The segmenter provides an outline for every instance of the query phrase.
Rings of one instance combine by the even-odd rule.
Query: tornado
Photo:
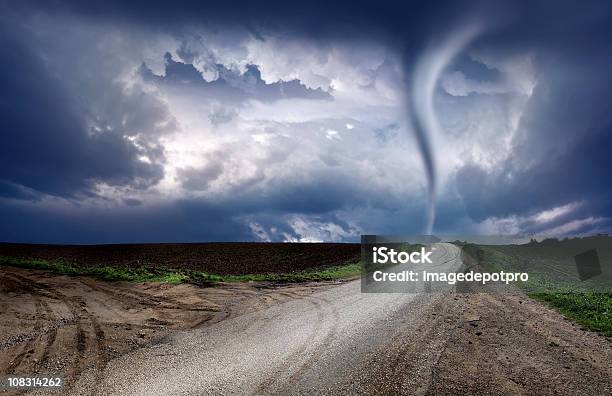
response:
[[[409,111],[411,116],[412,128],[416,137],[417,145],[422,158],[427,180],[427,208],[424,232],[427,236],[432,234],[435,220],[435,205],[437,184],[435,146],[435,141],[440,132],[440,128],[434,108],[434,95],[440,76],[449,64],[470,42],[476,38],[481,31],[480,25],[475,24],[469,24],[453,31],[448,35],[431,43],[419,58],[414,69],[412,91],[409,100]]]

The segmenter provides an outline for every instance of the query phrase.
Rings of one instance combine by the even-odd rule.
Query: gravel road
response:
[[[399,294],[365,294],[360,292],[360,281],[353,281],[329,290],[314,293],[307,297],[290,301],[259,311],[226,320],[208,327],[173,335],[164,342],[111,361],[93,387],[86,372],[71,391],[75,394],[185,395],[218,394],[305,394],[335,392],[351,393],[353,379],[369,375],[365,363],[375,350],[379,350],[400,333],[404,333],[429,315],[428,310],[441,299],[443,295]],[[439,244],[434,253],[438,263],[443,257],[446,267],[460,266],[459,249],[452,244]],[[436,343],[427,343],[429,348]]]
[[[612,394],[612,342],[601,335],[583,330],[580,326],[521,293],[456,293],[451,291],[431,293],[361,293],[359,280],[320,291],[316,291],[257,311],[230,317],[220,322],[193,330],[174,333],[161,342],[110,361],[102,372],[95,370],[85,371],[67,393],[78,395],[134,395],[281,394],[285,395],[320,394],[360,395],[383,394],[430,395],[483,394],[489,395],[558,394],[595,395]],[[462,266],[459,248],[449,244],[438,244],[435,253],[439,271]]]

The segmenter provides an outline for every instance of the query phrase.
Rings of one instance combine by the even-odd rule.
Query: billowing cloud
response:
[[[312,89],[307,87],[296,79],[285,81],[280,80],[272,83],[266,83],[261,77],[261,73],[257,65],[247,64],[244,72],[229,69],[219,63],[210,67],[214,74],[208,82],[201,72],[196,69],[192,64],[174,61],[170,53],[165,53],[166,68],[164,76],[155,75],[144,63],[140,70],[145,81],[150,81],[160,84],[174,85],[177,89],[188,89],[201,97],[227,101],[239,101],[253,99],[268,101],[290,98],[321,99],[331,99],[331,95],[321,88]]]
[[[510,143],[510,150],[507,159],[494,168],[487,169],[470,162],[457,171],[457,188],[463,198],[470,216],[477,220],[495,216],[499,217],[541,210],[551,211],[570,202],[582,202],[580,214],[585,217],[600,215],[606,217],[610,191],[609,156],[604,154],[611,144],[610,125],[602,98],[606,95],[603,91],[608,84],[599,78],[595,80],[592,73],[572,73],[573,66],[568,70],[561,63],[557,63],[541,75],[525,108]],[[598,71],[584,61],[581,67],[588,67],[594,74]],[[587,112],[590,118],[583,117]]]
[[[543,7],[534,9],[510,3],[397,8],[361,3],[343,7],[313,3],[296,10],[280,3],[272,9],[241,2],[225,5],[156,6],[108,2],[92,8],[84,3],[60,1],[42,5],[28,2],[1,6],[3,60],[0,64],[0,140],[0,241],[93,242],[233,240],[341,241],[358,239],[360,233],[420,233],[427,218],[428,183],[409,110],[423,105],[414,73],[429,48],[445,48],[439,38],[451,36],[456,26],[470,26],[477,15],[488,25],[457,47],[436,71],[439,81],[428,84],[427,110],[436,115],[437,132],[431,141],[432,158],[436,157],[437,217],[433,232],[530,233],[557,234],[608,230],[611,226],[611,189],[609,92],[612,62],[607,43],[609,5]]]
[[[110,82],[104,89],[95,91],[99,97],[92,101],[87,92],[88,86],[78,73],[91,73],[87,71],[77,71],[78,66],[65,59],[69,54],[55,54],[62,66],[58,70],[47,65],[56,60],[28,46],[23,36],[12,32],[2,36],[3,47],[6,51],[0,70],[4,77],[0,92],[2,98],[1,111],[3,115],[2,140],[0,147],[0,179],[6,185],[13,185],[18,198],[24,189],[65,197],[93,193],[98,184],[139,189],[144,189],[159,182],[163,176],[164,151],[154,137],[173,129],[174,121],[161,101],[137,87],[128,88],[118,83]],[[83,84],[78,94],[62,83],[68,75],[72,84],[79,80]]]

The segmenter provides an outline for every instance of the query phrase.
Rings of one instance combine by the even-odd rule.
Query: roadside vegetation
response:
[[[529,283],[520,285],[531,298],[541,301],[587,329],[599,332],[608,337],[612,337],[612,293],[606,292],[610,286],[592,281],[581,281],[574,275],[575,267],[572,256],[595,246],[603,259],[607,259],[612,250],[612,241],[606,237],[592,237],[561,240],[546,240],[542,242],[533,241],[524,245],[491,245],[487,246],[471,244],[463,245],[464,253],[482,268],[491,271],[526,271],[530,273]]]
[[[527,293],[530,297],[544,302],[564,315],[590,330],[597,331],[608,337],[612,337],[612,294],[600,293],[560,293]]]
[[[59,275],[76,276],[90,276],[107,281],[152,282],[177,283],[193,283],[202,284],[218,282],[245,282],[249,281],[292,282],[298,282],[332,280],[355,277],[361,273],[361,265],[357,263],[351,263],[323,268],[315,268],[287,273],[250,274],[242,275],[220,275],[185,269],[175,269],[140,267],[136,268],[105,266],[101,267],[81,266],[60,261],[53,261],[30,259],[23,259],[0,256],[0,265],[32,269],[45,270]]]

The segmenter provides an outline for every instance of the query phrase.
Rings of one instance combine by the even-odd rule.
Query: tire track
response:
[[[432,382],[436,374],[436,366],[445,349],[449,339],[449,329],[453,326],[446,322],[445,317],[457,311],[453,308],[456,304],[447,305],[449,294],[441,294],[430,299],[419,300],[417,304],[426,304],[427,308],[419,313],[417,320],[405,327],[398,328],[397,332],[388,342],[381,346],[365,361],[357,368],[357,372],[364,373],[356,382],[342,385],[355,390],[356,394],[401,394],[422,395],[429,394]],[[376,382],[381,378],[393,378],[393,381]]]
[[[282,390],[283,394],[289,388],[298,382],[302,378],[306,371],[313,367],[314,364],[320,359],[320,355],[326,351],[327,351],[338,331],[339,315],[337,308],[327,300],[319,296],[319,300],[324,301],[326,305],[332,308],[331,313],[332,326],[328,331],[317,350],[319,352],[313,354],[294,371],[287,381]]]
[[[79,297],[70,297],[51,288],[31,278],[7,271],[8,275],[17,281],[32,294],[33,298],[40,300],[39,296],[43,296],[55,299],[60,301],[67,307],[74,319],[76,328],[77,351],[72,369],[73,369],[72,375],[76,377],[86,368],[88,347],[88,343],[93,344],[91,349],[95,349],[94,359],[96,363],[95,368],[98,376],[108,361],[105,356],[105,334],[96,318],[87,310],[85,301]],[[45,347],[47,357],[49,353],[48,349],[52,346],[48,343]],[[55,342],[55,335],[51,340]],[[87,326],[91,329],[86,330]]]
[[[47,287],[29,278],[11,272],[9,275],[18,282],[19,282],[21,286],[29,290],[33,298],[38,299],[38,295],[43,295],[60,301],[64,304],[71,314],[74,320],[76,336],[76,357],[73,363],[73,375],[78,375],[83,370],[84,366],[85,352],[87,348],[87,335],[83,327],[80,311],[68,297],[58,292],[54,292]]]
[[[254,393],[256,395],[263,394],[276,393],[271,389],[278,383],[283,380],[276,374],[284,369],[299,364],[299,365],[289,377],[288,382],[292,383],[300,377],[312,361],[316,360],[316,356],[312,356],[300,364],[298,363],[304,358],[308,356],[307,351],[319,333],[324,324],[326,316],[323,308],[331,305],[327,300],[310,296],[303,300],[308,302],[316,309],[317,313],[316,321],[307,337],[299,346],[295,353],[278,365],[272,372],[273,374],[269,376],[259,384]],[[323,345],[327,343],[335,333],[337,325],[337,311],[333,322],[332,329],[328,331],[324,338]]]
[[[33,315],[35,319],[33,327],[33,332],[34,336],[30,337],[23,345],[21,351],[6,368],[6,372],[13,375],[22,365],[27,355],[36,355],[37,350],[41,354],[40,365],[44,365],[48,361],[50,349],[56,338],[57,328],[52,325],[45,328],[45,324],[54,322],[56,318],[52,310],[48,304],[40,298],[38,291],[28,283],[21,280],[11,275],[6,272],[0,281],[10,289],[24,291],[31,296],[34,302],[35,310]],[[46,340],[41,343],[41,339],[45,338],[47,334]],[[44,298],[48,296],[43,293]]]
[[[192,305],[186,304],[168,297],[160,297],[147,293],[134,290],[118,290],[105,287],[95,283],[94,281],[86,279],[82,279],[82,283],[95,290],[99,291],[108,295],[112,298],[121,302],[125,302],[125,299],[144,306],[167,309],[173,309],[195,311],[219,311],[218,305],[206,300],[204,302],[212,306],[202,307],[193,307]]]

